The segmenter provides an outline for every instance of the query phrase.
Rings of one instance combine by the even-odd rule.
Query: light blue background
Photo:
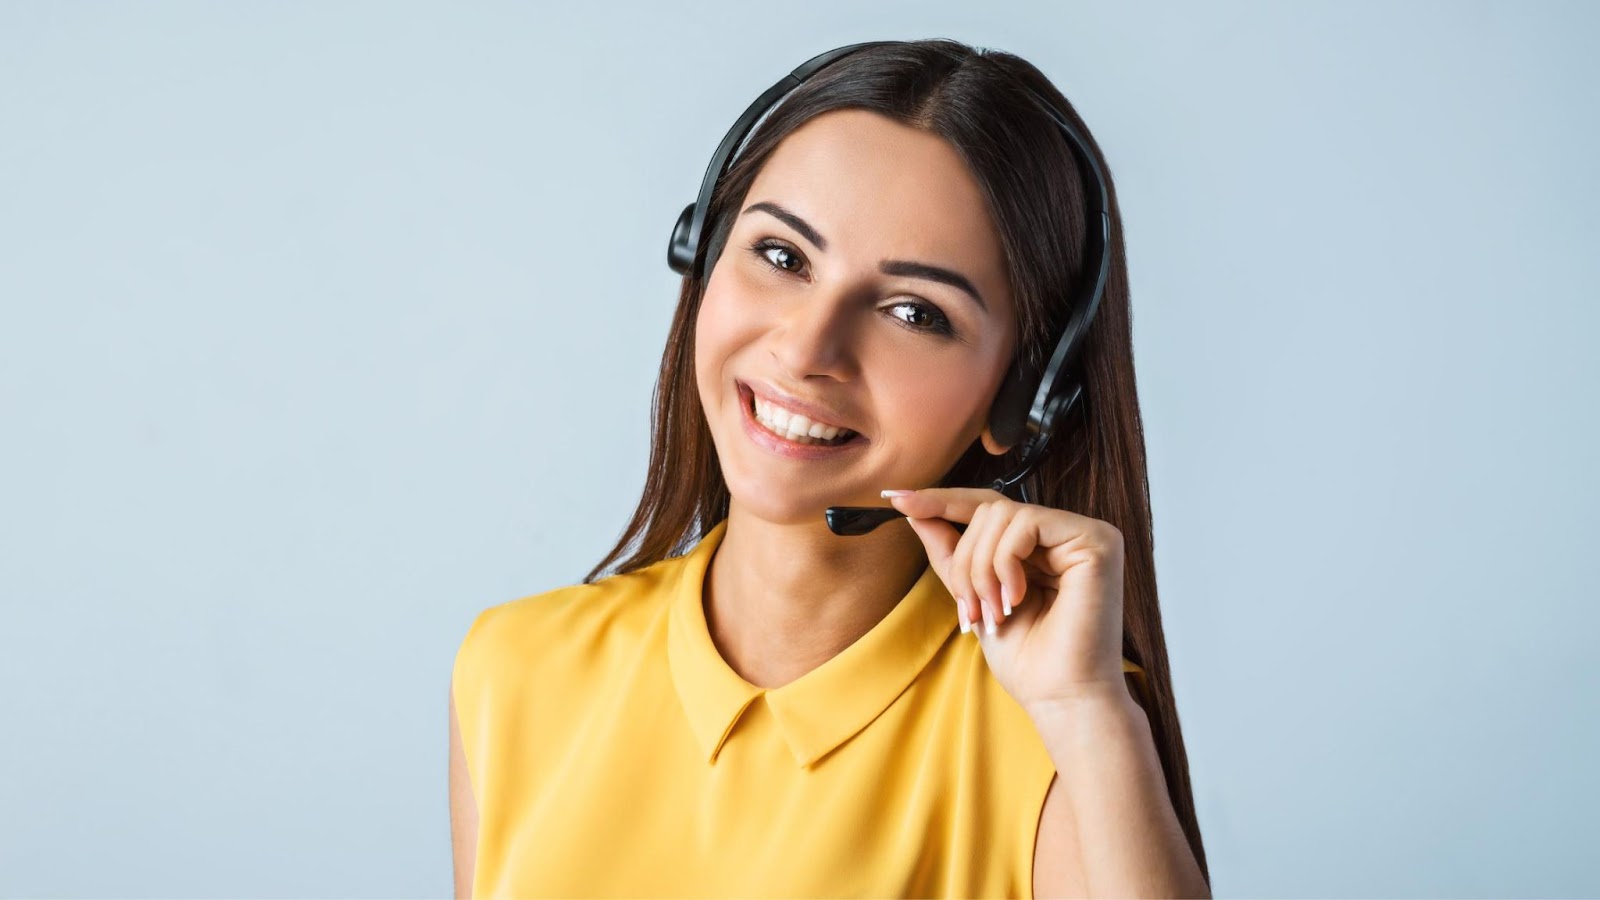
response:
[[[664,244],[725,128],[757,93],[813,53],[858,40],[944,36],[1018,53],[1039,65],[1076,104],[1109,158],[1125,217],[1164,617],[1204,838],[1218,897],[1594,896],[1599,744],[1594,660],[1599,279],[1600,6],[1589,3],[883,3],[725,4],[7,3],[0,5],[0,581],[0,894],[7,896],[441,896],[450,893],[445,694],[457,644],[479,609],[578,580],[614,542],[643,484],[650,395],[677,289]]]

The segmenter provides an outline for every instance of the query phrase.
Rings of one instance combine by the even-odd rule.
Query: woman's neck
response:
[[[819,514],[814,524],[783,524],[762,520],[732,503],[726,529],[708,568],[702,602],[712,641],[727,664],[751,685],[773,689],[801,677],[847,648],[881,621],[911,589],[927,566],[925,550],[904,519],[895,519],[864,536],[843,537],[832,534]]]

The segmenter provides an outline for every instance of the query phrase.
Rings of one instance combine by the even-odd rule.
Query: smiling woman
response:
[[[1069,297],[1088,266],[1085,175],[1037,95],[1089,135],[1066,100],[1032,64],[1010,54],[929,40],[861,44],[786,89],[710,193],[705,239],[696,234],[659,373],[646,489],[618,544],[582,582],[488,608],[472,624],[457,655],[451,694],[458,889],[480,895],[1007,896],[1210,892],[1157,604],[1142,428],[1133,374],[1126,264],[1110,173],[1089,141],[1110,190],[1110,265],[1102,300],[1074,364],[1084,397],[1029,477],[1029,504],[959,485],[987,484],[1019,460],[993,419],[1002,386],[1040,369],[1073,310]],[[853,538],[830,533],[821,513],[834,504],[881,505],[884,488],[926,488],[923,511]],[[1060,537],[1061,546],[1000,551],[1021,534]]]
[[[1004,253],[984,197],[958,151],[941,136],[866,109],[833,109],[809,118],[777,145],[746,190],[749,202],[727,232],[726,245],[754,249],[715,260],[700,302],[695,330],[696,385],[730,496],[730,546],[742,546],[748,535],[766,532],[760,543],[780,548],[821,521],[817,510],[836,503],[877,504],[879,490],[896,484],[934,485],[986,426],[987,408],[1014,352],[1015,332]],[[816,465],[777,465],[770,448],[742,439],[745,406],[737,386],[742,381],[780,407],[820,410],[812,417],[853,428],[866,438],[847,453],[805,456]],[[915,536],[905,530],[874,537],[880,545],[832,549],[864,558],[916,559]],[[895,564],[877,593],[881,602],[907,573],[906,564]]]

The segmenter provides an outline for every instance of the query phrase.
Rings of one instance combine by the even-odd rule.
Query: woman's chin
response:
[[[807,524],[825,524],[825,510],[838,502],[811,495],[803,496],[797,494],[777,496],[770,490],[746,493],[730,488],[730,505],[738,507],[740,513],[769,523],[786,525]]]
[[[739,508],[740,513],[774,524],[826,525],[825,512],[829,506],[862,505],[884,505],[874,490],[870,497],[858,496],[866,493],[859,486],[832,491],[821,489],[815,484],[781,484],[770,478],[749,481],[729,481],[730,504]]]

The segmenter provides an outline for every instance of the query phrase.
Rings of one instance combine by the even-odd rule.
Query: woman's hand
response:
[[[1106,522],[1058,509],[1015,501],[990,488],[927,488],[896,496],[883,492],[902,513],[925,546],[931,564],[959,605],[964,597],[988,664],[1002,686],[1030,713],[1085,700],[1128,696],[1121,663],[1124,551],[1121,531]],[[951,522],[968,523],[964,533],[958,532]]]

